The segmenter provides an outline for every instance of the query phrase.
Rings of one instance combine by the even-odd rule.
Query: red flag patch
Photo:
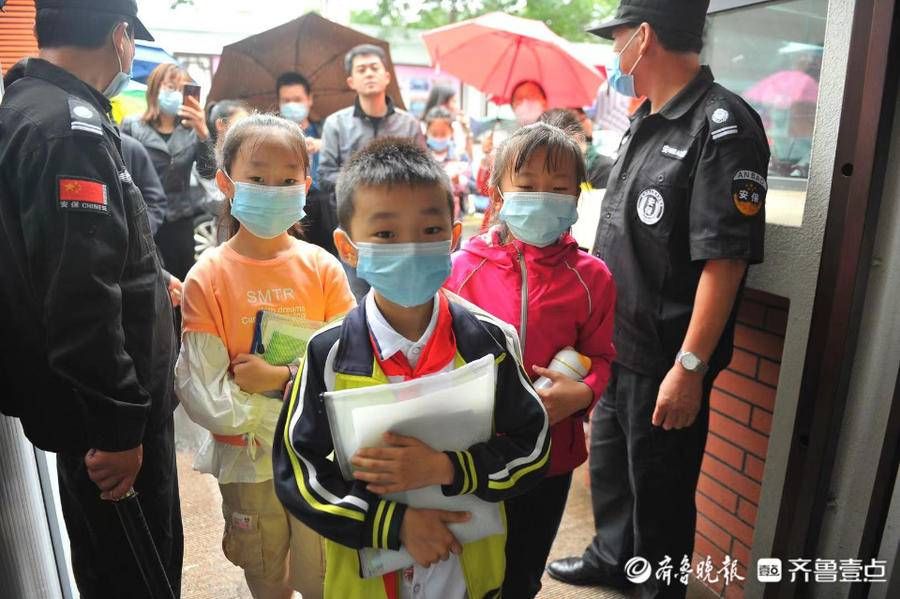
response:
[[[59,177],[58,182],[58,197],[60,207],[64,209],[108,213],[108,188],[104,183],[92,180],[77,178],[69,178]]]

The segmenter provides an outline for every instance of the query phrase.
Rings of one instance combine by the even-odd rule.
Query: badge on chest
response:
[[[636,206],[639,219],[645,224],[651,226],[656,224],[662,219],[665,208],[665,202],[661,193],[657,190],[653,188],[649,188],[640,192]]]

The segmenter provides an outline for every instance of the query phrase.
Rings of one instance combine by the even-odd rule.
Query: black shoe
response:
[[[569,557],[554,561],[548,564],[546,569],[551,578],[568,584],[580,586],[604,586],[623,590],[634,586],[624,576],[612,574],[594,568],[586,564],[581,557]]]

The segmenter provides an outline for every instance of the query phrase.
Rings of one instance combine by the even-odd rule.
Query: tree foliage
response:
[[[353,23],[393,27],[409,27],[423,29],[430,29],[496,11],[542,21],[557,34],[571,41],[589,41],[594,38],[585,32],[587,26],[611,14],[617,5],[618,0],[404,0],[379,0],[375,10],[353,11],[351,18]]]

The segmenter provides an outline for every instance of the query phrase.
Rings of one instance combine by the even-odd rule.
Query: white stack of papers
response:
[[[345,480],[352,480],[353,467],[348,461],[360,448],[385,446],[381,435],[388,432],[415,437],[439,451],[464,450],[475,444],[488,441],[492,434],[496,368],[493,355],[488,355],[461,368],[447,373],[428,376],[402,383],[325,393],[324,400],[332,432],[336,458]],[[504,531],[499,505],[483,501],[472,495],[452,497],[444,496],[439,485],[388,495],[387,498],[413,507],[469,512],[472,517],[468,522],[448,526],[463,545]],[[415,562],[406,550],[395,551],[366,548],[359,552],[363,577],[376,576],[410,566]]]

